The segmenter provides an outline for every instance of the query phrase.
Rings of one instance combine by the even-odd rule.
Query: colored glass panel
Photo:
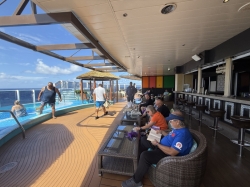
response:
[[[154,87],[155,89],[156,85],[156,77],[152,76],[150,77],[149,78],[149,86],[150,88]]]
[[[156,88],[163,88],[163,76],[157,76],[156,79]]]
[[[175,76],[174,75],[170,75],[168,76],[164,76],[164,81],[163,79],[164,84],[164,88],[174,88],[175,86]]]
[[[142,77],[142,88],[149,88],[149,77],[144,77],[146,76]]]

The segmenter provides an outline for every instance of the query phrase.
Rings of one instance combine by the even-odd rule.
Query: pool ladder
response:
[[[19,126],[22,132],[23,138],[24,140],[26,138],[25,134],[25,130],[18,120],[17,119],[13,112],[8,110],[0,110],[0,112],[9,112],[15,120]]]

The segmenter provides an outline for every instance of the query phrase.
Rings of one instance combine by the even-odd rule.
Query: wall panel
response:
[[[149,79],[149,86],[150,88],[154,87],[155,89],[156,85],[156,77],[154,76],[150,76]]]
[[[163,76],[157,76],[156,79],[156,88],[163,88]]]
[[[167,75],[169,76],[164,76],[164,78],[163,82],[164,88],[175,88],[175,76],[173,75]]]
[[[149,88],[149,77],[144,76],[143,78],[142,76],[142,88]]]

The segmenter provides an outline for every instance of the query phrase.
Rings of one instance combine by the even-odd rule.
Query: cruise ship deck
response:
[[[119,175],[104,173],[102,177],[98,177],[97,157],[96,155],[99,148],[120,121],[123,115],[123,109],[127,103],[122,102],[112,105],[109,109],[109,115],[95,120],[94,108],[83,109],[71,112],[54,119],[48,120],[26,131],[27,139],[23,140],[20,135],[16,136],[0,148],[0,167],[11,162],[17,162],[16,166],[4,173],[2,169],[0,176],[1,186],[9,187],[16,186],[22,187],[29,186],[60,186],[75,187],[79,186],[94,187],[121,186],[121,182],[129,178],[128,176]],[[205,135],[208,142],[208,160],[206,172],[201,187],[238,186],[244,187],[249,185],[250,181],[249,176],[250,172],[248,168],[250,167],[250,152],[244,149],[244,157],[241,158],[237,156],[238,147],[230,142],[225,136],[218,134],[217,139],[213,140],[211,131],[207,126],[203,125],[201,131]],[[153,186],[146,176],[143,182],[145,187]],[[190,127],[197,130],[198,125],[196,121],[192,120]],[[187,118],[186,116],[186,123],[188,123]],[[8,166],[4,168],[8,170]]]

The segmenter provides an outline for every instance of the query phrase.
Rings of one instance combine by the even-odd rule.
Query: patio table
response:
[[[132,176],[134,173],[137,167],[138,151],[139,141],[139,137],[135,138],[131,141],[127,138],[125,136],[127,132],[131,132],[134,126],[128,125],[118,125],[117,127],[110,136],[101,148],[99,152],[98,153],[98,162],[99,176],[101,176],[103,171],[104,172],[113,173],[118,174]]]
[[[138,127],[139,126],[141,125],[141,119],[140,117],[141,113],[135,110],[129,110],[127,109],[124,111],[125,113],[122,119],[121,118],[121,123],[126,122],[132,122],[131,124],[133,125],[133,121],[134,122],[136,122]]]

